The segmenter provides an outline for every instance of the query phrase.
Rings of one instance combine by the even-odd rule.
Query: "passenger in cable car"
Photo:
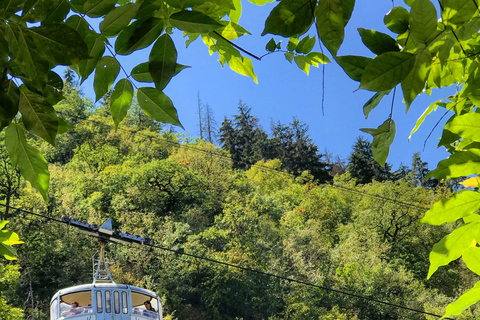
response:
[[[153,312],[157,312],[156,311],[152,306],[149,300],[148,300],[144,302],[144,307],[145,305],[146,310]]]

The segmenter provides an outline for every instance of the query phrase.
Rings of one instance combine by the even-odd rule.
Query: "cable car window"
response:
[[[58,299],[56,299],[52,301],[50,309],[50,319],[52,320],[56,320],[58,317]]]
[[[128,312],[127,294],[126,292],[122,292],[122,303],[123,309],[122,309],[124,314],[127,314]]]
[[[60,309],[60,313],[57,315],[64,318],[75,315],[81,314],[94,313],[91,306],[92,302],[92,294],[90,290],[85,290],[83,291],[78,291],[65,294],[60,297],[59,303]]]
[[[132,314],[139,315],[153,319],[159,319],[158,313],[159,309],[159,305],[158,300],[154,297],[141,293],[132,291],[131,295],[132,307]],[[148,302],[148,301],[150,305],[150,309],[147,309]]]
[[[105,308],[106,313],[111,313],[111,300],[110,291],[105,291],[105,306],[106,304]]]
[[[120,292],[116,291],[114,293],[114,309],[116,314],[119,314],[120,312],[120,308],[119,293]]]
[[[96,293],[97,297],[96,296],[97,304],[97,313],[101,313],[103,312],[102,307],[102,295],[101,291],[97,291]]]

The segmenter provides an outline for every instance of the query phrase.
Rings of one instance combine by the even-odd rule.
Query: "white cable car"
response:
[[[113,280],[108,270],[107,264],[104,257],[105,242],[102,241],[101,251],[99,260],[94,261],[94,270],[96,270],[92,284],[80,285],[60,290],[52,297],[50,305],[50,320],[162,320],[162,309],[159,296],[155,293],[149,290],[133,286],[122,284],[116,284]]]

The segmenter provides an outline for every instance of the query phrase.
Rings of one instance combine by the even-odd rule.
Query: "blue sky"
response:
[[[251,113],[259,118],[263,128],[270,134],[270,121],[288,123],[295,117],[309,125],[309,134],[318,146],[320,151],[326,150],[347,159],[356,138],[360,135],[370,139],[370,135],[361,133],[360,128],[376,128],[389,117],[392,100],[392,93],[365,119],[362,108],[364,104],[374,93],[363,90],[355,91],[359,84],[349,78],[337,64],[333,63],[325,65],[325,91],[324,116],[322,112],[322,68],[312,68],[308,77],[294,64],[290,64],[281,53],[275,53],[253,62],[259,83],[255,84],[252,79],[235,73],[226,66],[222,68],[215,53],[210,57],[207,48],[199,38],[186,49],[181,31],[176,30],[172,36],[177,47],[179,63],[191,66],[172,79],[164,92],[172,99],[186,132],[194,136],[198,135],[197,95],[212,108],[216,120],[219,126],[225,115],[230,118],[236,113],[239,99],[252,108]],[[430,116],[408,143],[408,137],[418,118],[431,103],[450,93],[443,91],[441,96],[435,92],[431,97],[424,94],[414,101],[408,113],[406,113],[399,86],[396,93],[393,116],[397,126],[397,133],[387,161],[397,168],[402,163],[410,166],[413,152],[421,152],[422,160],[429,162],[429,169],[434,169],[439,161],[449,155],[441,148],[437,148],[437,140],[441,135],[441,128],[448,117],[434,130],[423,151],[425,140],[444,113],[440,110]],[[347,27],[345,40],[338,55],[356,55],[375,56],[363,45],[357,31],[359,27],[390,33],[383,23],[383,17],[392,7],[392,1],[382,0],[364,0],[357,1],[352,18]],[[269,12],[274,7],[275,3],[260,7],[243,0],[243,13],[239,23],[253,34],[234,41],[239,45],[258,56],[266,54],[265,45],[273,35],[260,36]],[[121,63],[128,71],[137,64],[147,61],[150,47],[129,57],[120,59]],[[82,86],[85,94],[93,99],[93,74]],[[396,0],[396,5],[403,5],[403,1]],[[313,50],[320,51],[318,42]],[[120,74],[118,80],[126,76]],[[284,39],[284,48],[288,40]],[[281,37],[274,37],[278,42]]]

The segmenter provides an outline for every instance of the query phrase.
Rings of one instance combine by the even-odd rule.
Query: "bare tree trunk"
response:
[[[202,123],[202,107],[200,97],[198,91],[197,93],[197,100],[198,112],[199,126],[200,138],[203,139],[203,131],[204,129]]]

